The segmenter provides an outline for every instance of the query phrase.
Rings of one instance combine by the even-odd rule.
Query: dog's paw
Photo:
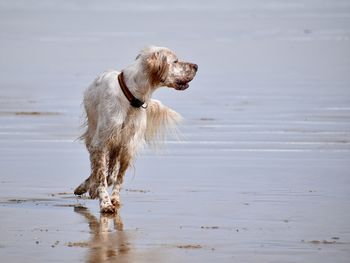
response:
[[[100,212],[102,213],[111,214],[115,213],[116,211],[113,205],[111,203],[110,205],[104,206],[100,208]]]
[[[121,206],[121,202],[119,198],[113,198],[112,196],[111,202],[115,209],[119,209]]]
[[[114,192],[111,197],[111,202],[114,207],[116,208],[114,209],[119,209],[121,206],[121,202],[120,198],[119,193],[116,193]]]
[[[77,195],[82,195],[86,193],[87,191],[85,184],[83,184],[79,185],[74,191],[74,194]]]

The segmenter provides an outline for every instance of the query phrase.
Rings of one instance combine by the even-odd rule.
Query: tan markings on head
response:
[[[149,76],[150,83],[154,86],[155,86],[162,82],[166,79],[169,69],[169,65],[167,61],[167,57],[166,54],[160,51],[161,52],[156,52],[151,54],[146,60],[146,69]]]

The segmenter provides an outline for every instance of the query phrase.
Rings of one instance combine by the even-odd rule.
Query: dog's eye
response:
[[[175,64],[178,63],[178,60],[175,60],[174,62]]]

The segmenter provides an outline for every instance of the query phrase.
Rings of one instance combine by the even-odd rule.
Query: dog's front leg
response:
[[[107,165],[106,158],[106,150],[97,150],[95,151],[91,151],[90,155],[92,172],[92,181],[90,185],[89,193],[92,199],[98,197],[100,204],[100,209],[101,213],[114,213],[115,210],[112,204],[107,190],[106,165]]]
[[[118,159],[119,163],[119,168],[116,181],[114,183],[112,192],[111,201],[116,210],[117,209],[121,206],[120,195],[121,186],[123,182],[125,173],[129,166],[131,162],[131,155],[128,150],[129,149],[125,149],[121,151],[121,152]]]

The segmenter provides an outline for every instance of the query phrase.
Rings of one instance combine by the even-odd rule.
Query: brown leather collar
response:
[[[124,94],[129,101],[131,106],[135,107],[136,108],[141,108],[139,107],[146,108],[147,106],[148,105],[144,103],[146,102],[141,101],[135,97],[133,95],[126,85],[124,80],[124,76],[122,71],[118,76],[118,81],[121,88]]]

